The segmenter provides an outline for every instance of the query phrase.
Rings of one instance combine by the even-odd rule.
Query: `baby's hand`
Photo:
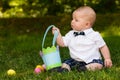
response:
[[[54,26],[52,29],[52,34],[54,34],[54,32],[56,29],[59,35],[60,31],[57,27]]]
[[[106,68],[107,66],[108,68],[112,67],[112,63],[111,59],[105,59],[104,63]]]

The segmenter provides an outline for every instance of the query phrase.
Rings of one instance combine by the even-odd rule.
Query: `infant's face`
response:
[[[71,22],[71,26],[73,30],[80,31],[84,30],[88,28],[88,20],[87,22],[86,17],[82,12],[76,11],[74,12],[73,13],[72,18],[73,18]]]

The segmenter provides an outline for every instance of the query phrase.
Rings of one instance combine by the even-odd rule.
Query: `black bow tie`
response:
[[[82,31],[83,32],[76,32],[72,33],[75,35],[73,36],[84,35],[86,34]]]

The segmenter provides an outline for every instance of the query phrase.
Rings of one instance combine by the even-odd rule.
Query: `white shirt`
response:
[[[100,34],[101,33],[95,32],[91,27],[90,29],[84,30],[85,34],[86,35],[79,35],[75,37],[73,34],[74,32],[74,30],[69,31],[63,38],[63,41],[66,47],[67,46],[69,49],[71,58],[76,59],[74,60],[80,61],[82,60],[86,62],[87,63],[91,62],[93,59],[101,59],[101,54],[100,56],[99,48],[105,45],[106,44]]]

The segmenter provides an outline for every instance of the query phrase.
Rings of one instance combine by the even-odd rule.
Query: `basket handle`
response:
[[[45,32],[42,43],[42,49],[43,49],[46,36],[49,30],[53,27],[54,27],[54,25],[50,25],[50,27],[49,25]],[[53,41],[52,42],[52,46],[55,46],[55,44],[58,34],[57,30],[55,30],[54,33]]]

